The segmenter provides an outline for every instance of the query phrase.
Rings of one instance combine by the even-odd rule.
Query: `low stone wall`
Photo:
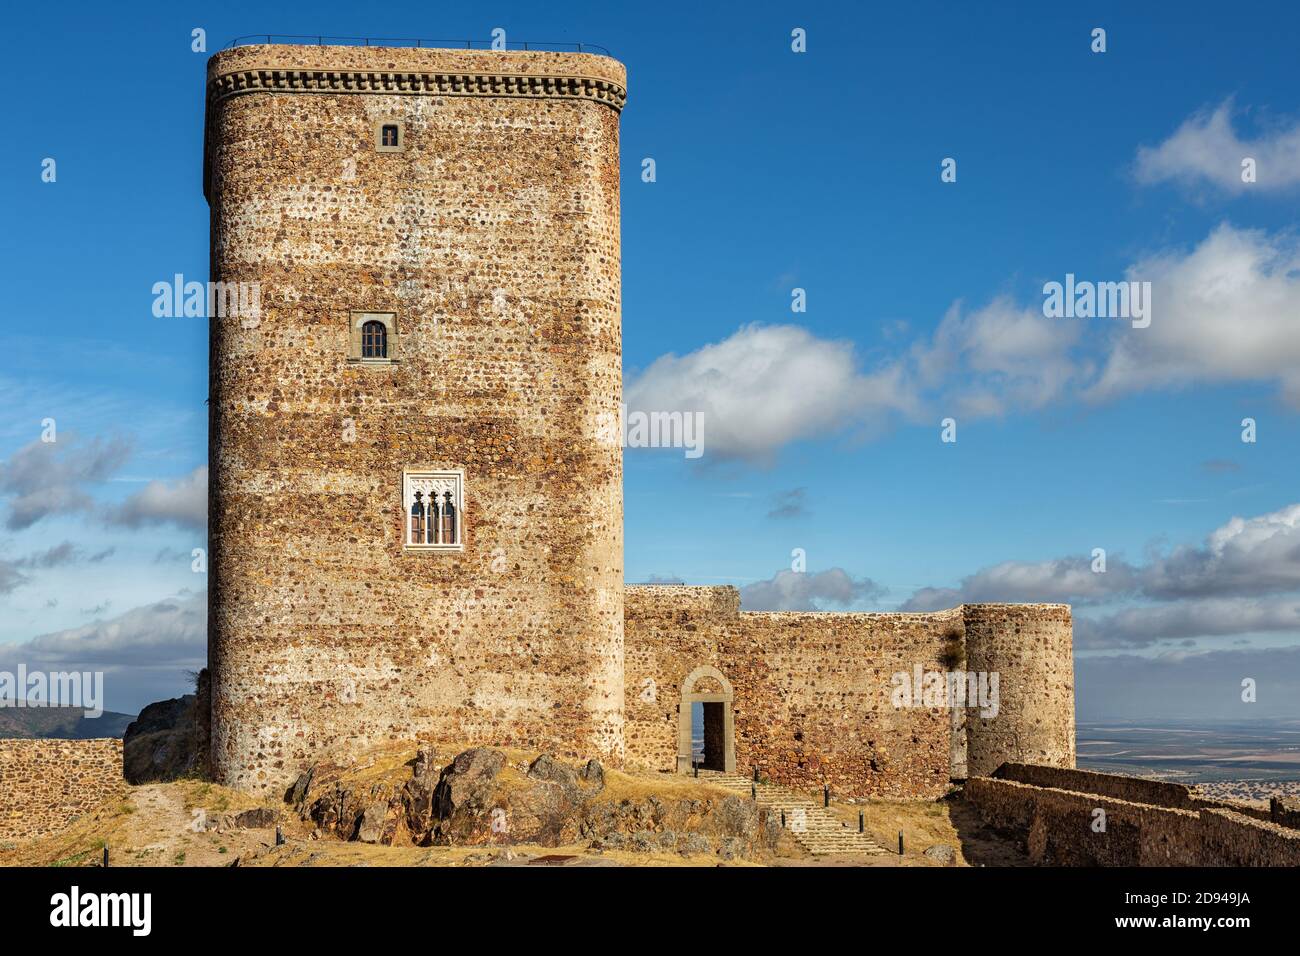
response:
[[[1002,779],[978,777],[967,781],[963,795],[990,827],[1024,840],[1032,862],[1048,865],[1081,866],[1300,866],[1300,832],[1225,808],[1184,809],[1137,802],[1097,793],[1083,793]],[[1104,829],[1096,829],[1100,810],[1104,812]],[[1145,792],[1140,782],[1133,783],[1133,792]]]
[[[1219,809],[1265,821],[1284,822],[1272,817],[1269,810],[1245,804],[1201,797],[1193,788],[1186,785],[1121,775],[1033,764],[1005,763],[993,773],[993,777],[1041,787],[1112,797],[1120,800],[1169,808],[1190,810]]]
[[[1270,821],[1286,827],[1300,829],[1300,799],[1293,797],[1275,797],[1270,799]]]
[[[123,773],[123,740],[116,738],[75,740],[35,739],[0,739],[0,841],[20,842],[56,831],[68,825],[72,820],[110,798],[127,792]]]
[[[1169,808],[1196,809],[1196,801],[1189,786],[1092,771],[1019,763],[1005,763],[994,772],[993,777],[1034,786],[1107,796],[1130,802],[1160,805]]]

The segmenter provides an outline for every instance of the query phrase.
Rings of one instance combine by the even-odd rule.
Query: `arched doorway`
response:
[[[682,684],[682,695],[679,707],[678,749],[677,768],[680,773],[692,772],[692,714],[696,704],[702,705],[704,748],[702,768],[735,773],[734,725],[732,704],[733,692],[731,684],[717,668],[704,664],[691,672]]]

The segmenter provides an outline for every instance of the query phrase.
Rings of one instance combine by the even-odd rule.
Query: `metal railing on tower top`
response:
[[[352,37],[296,35],[257,34],[238,37],[228,43],[226,49],[243,45],[265,44],[328,45],[394,47],[484,49],[592,53],[610,56],[609,49],[595,44],[566,41],[505,41],[498,43],[492,40],[435,40],[416,38]]]

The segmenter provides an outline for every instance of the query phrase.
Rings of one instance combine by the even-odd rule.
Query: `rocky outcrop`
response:
[[[544,754],[529,763],[512,765],[501,751],[483,747],[466,750],[441,767],[433,750],[424,748],[407,765],[410,774],[361,786],[335,767],[317,766],[303,774],[285,796],[305,820],[313,822],[319,836],[387,845],[482,846],[528,844],[550,847],[586,844],[597,849],[715,854],[724,859],[763,855],[777,846],[780,824],[752,801],[733,795],[669,798],[655,794],[619,799],[607,793],[606,772],[597,760],[577,768]]]
[[[123,739],[123,769],[127,781],[135,785],[151,782],[164,782],[201,773],[201,751],[196,713],[196,695],[186,695],[182,697],[148,704],[126,729]]]

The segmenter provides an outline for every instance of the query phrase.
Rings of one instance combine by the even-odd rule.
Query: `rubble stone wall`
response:
[[[123,775],[123,741],[119,738],[72,739],[0,739],[0,841],[20,842],[61,829],[74,819],[111,798],[126,794],[126,785]]]
[[[658,770],[677,767],[677,733],[683,681],[700,666],[716,667],[732,685],[737,773],[750,774],[756,766],[763,778],[810,791],[829,785],[838,796],[937,796],[950,787],[954,733],[975,736],[982,759],[1044,759],[1074,766],[1072,665],[1068,608],[1050,605],[974,606],[932,613],[741,613],[738,592],[730,587],[637,586],[625,591],[625,732],[628,763]],[[896,675],[968,669],[972,658],[1000,668],[1000,716],[953,722],[947,706],[895,706]],[[977,622],[975,648],[965,623],[972,614]],[[946,659],[953,646],[964,650],[964,662]],[[1044,689],[1034,683],[1049,673],[1054,683]],[[1051,655],[1050,665],[1032,659],[1035,654]],[[1027,640],[1032,647],[1020,650],[1016,641]]]
[[[1134,802],[1094,793],[1082,793],[993,778],[975,777],[967,781],[963,794],[988,826],[1024,841],[1033,863],[1072,866],[1300,866],[1300,831],[1222,807],[1187,809]]]
[[[210,575],[211,762],[217,782],[254,791],[283,789],[317,757],[347,755],[396,739],[444,739],[507,745],[622,763],[622,459],[616,431],[621,393],[618,123],[625,72],[609,58],[583,54],[255,45],[222,51],[210,59],[205,184],[211,212],[211,277],[218,282],[259,284],[261,315],[212,318],[210,377]],[[403,471],[409,469],[464,471],[463,551],[404,548]],[[355,312],[395,314],[388,363],[360,362],[351,353]],[[380,150],[379,130],[388,123],[401,127],[401,149]]]

